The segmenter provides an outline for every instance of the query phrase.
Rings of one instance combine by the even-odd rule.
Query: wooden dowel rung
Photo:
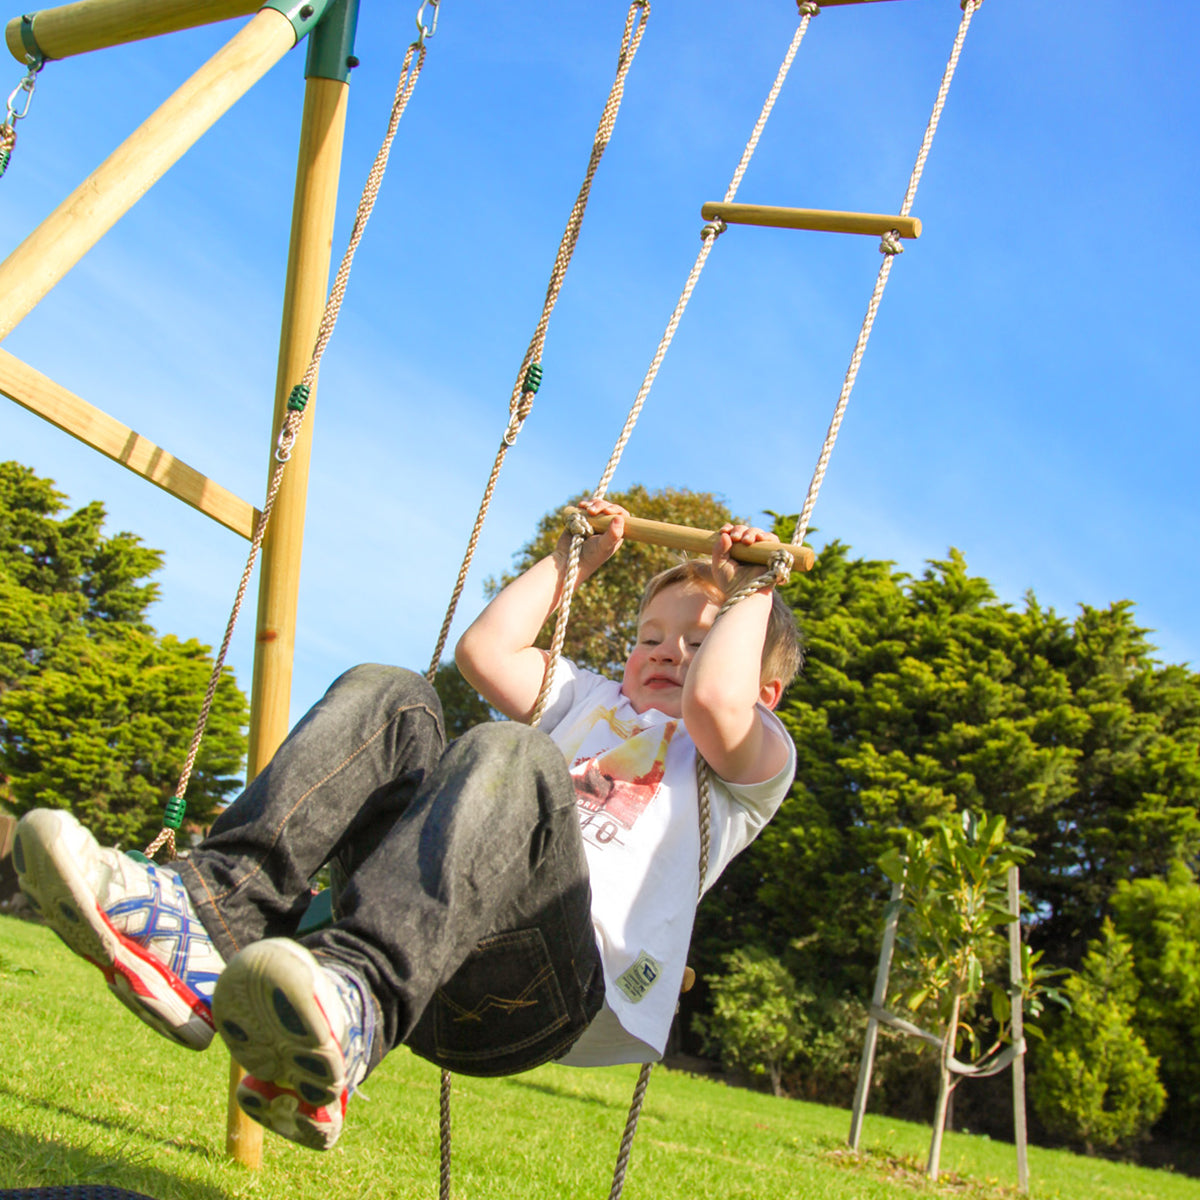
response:
[[[702,205],[701,214],[706,221],[720,217],[728,223],[881,236],[895,229],[902,238],[918,239],[922,230],[919,218],[894,215],[712,202]]]
[[[656,545],[700,555],[710,555],[719,535],[715,532],[627,515],[625,519],[625,537],[632,541]],[[735,545],[731,556],[739,562],[767,565],[773,552],[781,548],[792,554],[794,560],[793,571],[807,571],[811,569],[815,558],[814,550],[806,546],[787,544],[773,540],[747,546]],[[605,532],[612,520],[612,516],[593,516],[585,514],[594,531],[598,533]],[[564,511],[568,516],[581,510],[569,505]]]
[[[252,538],[260,514],[256,508],[65,388],[6,351],[0,349],[0,393],[40,417],[246,539]]]

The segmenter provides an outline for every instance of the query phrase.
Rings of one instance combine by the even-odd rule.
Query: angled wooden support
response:
[[[13,57],[23,63],[32,41],[45,59],[56,60],[99,49],[250,14],[262,6],[262,0],[80,0],[74,3],[41,10],[9,21],[5,30],[6,44]]]
[[[297,33],[291,21],[277,10],[265,9],[252,18],[232,40],[208,61],[119,147],[0,264],[0,341],[9,333],[144,193],[255,83],[296,44]]]
[[[260,513],[257,509],[128,427],[0,348],[0,393],[140,476],[244,538],[251,539]]]
[[[710,554],[719,535],[715,532],[630,516],[625,519],[625,537],[632,541],[672,548],[698,555]],[[746,546],[734,545],[732,555],[737,561],[767,566],[773,553],[782,548],[794,557],[793,571],[809,571],[815,560],[815,553],[810,547],[784,543],[773,540]],[[613,517],[587,515],[587,519],[595,532],[603,532],[611,523]],[[564,511],[568,516],[581,511],[569,505]]]
[[[717,202],[709,202],[702,205],[701,214],[706,221],[720,217],[729,224],[741,224],[882,236],[891,231],[897,231],[902,238],[916,239],[921,235],[921,222],[918,218],[895,215],[863,213]]]

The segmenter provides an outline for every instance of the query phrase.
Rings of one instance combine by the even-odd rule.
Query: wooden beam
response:
[[[699,555],[710,554],[719,535],[715,532],[630,516],[625,519],[625,537],[632,541],[662,546]],[[737,561],[767,566],[772,553],[781,548],[792,554],[794,560],[793,571],[807,571],[812,568],[815,558],[814,550],[806,546],[787,544],[774,540],[746,546],[735,544],[732,555]],[[587,519],[595,532],[600,533],[608,528],[613,517],[588,515]],[[564,511],[569,515],[581,510],[569,505]]]
[[[919,239],[922,227],[919,218],[894,215],[713,202],[702,204],[701,215],[706,221],[720,217],[728,223],[881,236],[889,231],[897,230],[902,238]]]
[[[259,510],[129,428],[4,350],[0,349],[0,393],[180,500],[246,539],[252,538]]]
[[[79,0],[73,3],[33,12],[31,27],[33,36],[46,59],[56,60],[99,49],[250,14],[261,7],[263,0]],[[6,44],[13,57],[24,64],[27,51],[22,36],[22,16],[8,21],[5,32]]]
[[[292,23],[276,9],[265,9],[256,14],[233,39],[197,71],[136,130],[0,264],[0,341],[9,333],[144,193],[259,79],[297,43]]]

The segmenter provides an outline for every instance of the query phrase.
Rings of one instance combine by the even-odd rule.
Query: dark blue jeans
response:
[[[445,747],[439,700],[426,679],[398,668],[370,665],[348,670],[294,729],[269,764],[214,824],[203,844],[177,866],[202,921],[226,959],[256,939],[294,935],[310,899],[310,879],[324,864],[335,863],[347,881],[337,900],[334,925],[300,939],[314,954],[347,965],[366,982],[380,1016],[371,1066],[399,1043],[449,1070],[478,1075],[506,1074],[530,1068],[565,1053],[603,1005],[603,977],[590,917],[590,888],[571,779],[561,752],[546,735],[514,722],[482,725]]]

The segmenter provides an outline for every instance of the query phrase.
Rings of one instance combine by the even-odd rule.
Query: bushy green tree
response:
[[[797,978],[825,980],[835,993],[869,994],[887,890],[871,866],[889,846],[893,832],[966,809],[1004,815],[1014,842],[1035,852],[1021,883],[1039,913],[1036,941],[1050,962],[1076,966],[1087,938],[1097,935],[1104,908],[1119,880],[1160,875],[1174,857],[1200,854],[1200,758],[1200,678],[1181,667],[1160,667],[1128,604],[1083,609],[1073,624],[1028,597],[1022,610],[999,602],[986,580],[971,576],[957,551],[913,579],[878,561],[855,559],[835,541],[823,548],[811,573],[795,576],[786,592],[808,644],[808,663],[779,708],[798,748],[797,783],[777,818],[724,875],[698,920],[698,970],[710,970],[723,952],[746,936],[780,954]]]
[[[1129,941],[1118,934],[1111,921],[1104,920],[1100,937],[1090,945],[1081,970],[1064,984],[1072,1008],[1059,1025],[1052,1042],[1040,1053],[1038,1068],[1031,1082],[1031,1100],[1042,1123],[1053,1133],[1082,1145],[1090,1155],[1097,1148],[1125,1150],[1142,1138],[1162,1112],[1166,1093],[1158,1077],[1158,1063],[1133,1025],[1139,989]]]
[[[147,577],[161,566],[162,556],[131,533],[103,534],[104,508],[97,501],[64,515],[65,497],[26,466],[0,462],[0,801],[19,813],[38,806],[69,808],[102,839],[129,845],[144,840],[161,826],[163,806],[175,789],[211,669],[207,648],[196,642],[156,636],[145,614],[159,587]],[[244,750],[245,699],[227,670],[217,689],[213,712],[187,793],[190,819],[201,825],[210,822],[218,805],[235,788]]]
[[[1164,878],[1134,880],[1119,885],[1111,904],[1117,929],[1131,944],[1136,972],[1141,985],[1136,1008],[1136,1024],[1152,1054],[1161,1059],[1160,1073],[1170,1100],[1164,1123],[1168,1133],[1179,1138],[1193,1139],[1200,1134],[1200,884],[1187,864],[1177,860]]]
[[[802,1052],[811,1024],[802,1015],[812,1001],[812,993],[803,993],[781,962],[760,948],[747,947],[736,950],[725,957],[723,973],[711,979],[711,1013],[694,1017],[694,1026],[707,1052],[716,1055],[725,1067],[768,1078],[774,1095],[782,1095],[782,1071]]]

